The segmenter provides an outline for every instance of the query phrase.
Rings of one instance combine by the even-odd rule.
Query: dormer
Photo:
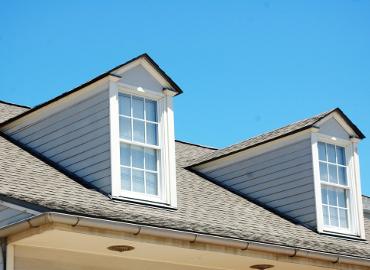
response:
[[[70,91],[46,103],[40,105],[1,124],[0,129],[14,141],[30,151],[52,163],[56,167],[90,188],[94,188],[113,198],[172,207],[176,207],[176,174],[174,136],[174,120],[172,102],[173,97],[181,93],[181,89],[160,68],[148,55],[144,54],[125,63]]]
[[[162,204],[176,207],[176,173],[174,135],[174,124],[172,98],[180,92],[161,74],[156,70],[155,66],[144,57],[112,72],[109,88],[110,104],[110,129],[112,181],[112,197]]]
[[[192,169],[205,176],[216,183],[288,219],[322,233],[341,235],[349,237],[365,238],[364,230],[359,169],[358,142],[365,137],[361,132],[344,114],[339,108],[329,112],[304,120],[256,137],[235,145],[216,151],[193,162]]]

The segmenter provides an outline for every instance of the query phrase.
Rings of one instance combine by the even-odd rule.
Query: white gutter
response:
[[[299,257],[330,262],[337,264],[345,264],[365,266],[370,267],[370,259],[364,258],[332,254],[323,252],[283,246],[258,242],[240,240],[229,238],[189,232],[141,225],[127,223],[94,218],[84,217],[52,212],[48,212],[6,227],[0,230],[0,238],[2,238],[33,228],[48,224],[58,223],[72,226],[91,227],[99,229],[105,229],[120,232],[130,233],[134,235],[144,235],[161,237],[191,242],[192,243],[198,243],[219,245],[244,250],[249,250],[266,252],[276,254],[285,255],[291,257]]]

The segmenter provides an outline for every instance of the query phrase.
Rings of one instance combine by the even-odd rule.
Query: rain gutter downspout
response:
[[[73,226],[90,227],[128,233],[135,235],[142,235],[162,237],[179,240],[188,241],[194,243],[213,244],[243,250],[249,250],[265,252],[289,256],[290,257],[299,257],[330,262],[337,264],[349,264],[370,267],[370,259],[350,256],[338,255],[323,252],[264,243],[259,242],[247,241],[229,238],[169,229],[133,224],[122,222],[99,219],[65,214],[53,212],[48,212],[8,226],[0,230],[0,238],[5,238],[9,236],[29,229],[38,227],[42,225],[57,223]]]

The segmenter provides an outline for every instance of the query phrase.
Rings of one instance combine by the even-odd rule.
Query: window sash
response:
[[[351,233],[352,229],[352,222],[353,222],[351,214],[352,210],[351,201],[351,179],[349,169],[347,153],[346,148],[342,146],[330,143],[323,141],[319,141],[317,145],[318,156],[317,160],[318,164],[321,195],[321,199],[322,217],[324,230],[332,231],[337,232],[342,232]],[[328,197],[326,204],[322,196],[322,192],[324,188],[339,190],[344,192],[345,196],[345,203],[346,207],[339,206],[338,198],[339,194],[336,194],[336,205],[330,204]],[[337,183],[333,182],[330,182],[329,169],[329,165],[336,166],[336,179]],[[329,161],[328,150],[328,145],[334,146],[336,156],[335,158],[335,162]],[[339,172],[339,168],[345,168],[345,184],[340,183]],[[326,156],[325,160],[321,159],[319,155],[320,153],[319,144],[325,144],[325,152]],[[322,180],[322,175],[321,168],[320,164],[326,164],[326,180]],[[341,147],[340,151],[343,151],[341,158],[344,162],[344,164],[339,163],[338,152],[337,148]],[[345,214],[345,221],[341,219],[341,209]],[[334,216],[336,220],[333,219],[331,210],[336,212]],[[327,214],[328,221],[326,219],[325,214]],[[327,213],[325,210],[326,207]]]
[[[346,158],[345,149],[344,147],[324,142],[318,142],[318,148],[319,156],[318,160],[319,164],[320,180],[321,183],[330,184],[342,187],[349,187],[348,167]],[[334,155],[335,162],[330,161],[329,147],[334,150]],[[333,171],[330,170],[335,166],[335,182],[331,181]],[[324,159],[320,157],[320,152],[325,155]],[[327,179],[323,179],[322,177],[323,176]],[[324,168],[324,171],[321,169]],[[321,152],[324,151],[324,153]],[[324,167],[321,166],[324,165]]]
[[[120,178],[121,176],[120,185],[120,189],[124,196],[126,195],[130,197],[141,199],[148,199],[156,201],[160,200],[162,191],[160,171],[160,161],[161,153],[159,143],[158,105],[157,101],[141,97],[137,97],[130,94],[121,94],[120,92],[119,97],[123,97],[123,99],[119,99],[119,106],[130,105],[130,109],[124,109],[122,106],[122,112],[126,112],[126,114],[119,112],[118,115],[119,119],[126,119],[130,121],[130,139],[125,139],[121,133],[119,135],[120,147],[124,144],[130,147],[130,166],[120,163]],[[143,151],[143,168],[135,167],[132,160],[133,156],[131,146],[137,147],[141,147]],[[149,148],[152,152],[154,150],[156,154],[156,170],[146,168],[145,159],[146,161],[146,152]],[[134,139],[134,122],[143,123],[144,127],[143,142]],[[142,172],[143,186],[140,191],[134,190],[134,172]],[[152,144],[148,143],[147,128],[148,124],[155,125],[156,130],[154,135],[156,140],[156,144]],[[148,193],[148,176],[150,173],[156,177],[155,181],[156,191],[152,193]],[[123,170],[129,169],[130,185],[124,186]],[[134,99],[139,101],[136,105],[143,110],[141,114],[140,110],[136,111],[137,117],[134,116]],[[150,118],[152,120],[148,119],[147,110],[148,107],[153,109]],[[119,150],[122,156],[122,149]],[[121,100],[124,104],[120,104]],[[142,105],[141,107],[140,101],[142,101]]]
[[[124,105],[130,106],[129,113],[130,111],[130,115],[127,115],[119,111],[119,121],[120,125],[124,123],[124,119],[128,120],[129,124],[130,130],[128,130],[128,138],[125,138],[124,130],[121,134],[122,125],[119,129],[120,133],[119,135],[120,141],[124,140],[123,141],[135,143],[139,143],[148,147],[153,146],[159,146],[159,134],[158,109],[158,105],[157,101],[142,97],[138,97],[128,94],[119,94],[119,97],[122,97],[119,102],[123,102]],[[133,100],[135,99],[142,100],[143,104],[142,109],[143,117],[141,118],[134,116],[134,104]],[[135,138],[135,124],[140,124],[141,122],[143,125],[143,133],[142,135],[143,139],[139,140]],[[147,104],[156,104],[152,108],[153,110],[152,115],[157,121],[150,120],[148,114],[147,110],[148,108]],[[149,128],[150,126],[154,127],[154,132],[149,133]],[[124,101],[129,97],[129,104],[125,104]],[[154,139],[154,143],[148,142]],[[125,111],[124,106],[122,111]]]

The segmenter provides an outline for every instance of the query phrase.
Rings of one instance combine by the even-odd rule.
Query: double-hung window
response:
[[[320,177],[321,194],[323,221],[324,228],[331,231],[343,232],[351,230],[350,195],[351,193],[349,180],[348,165],[345,148],[341,146],[323,142],[318,142],[319,165]]]
[[[159,200],[161,195],[160,168],[160,149],[159,144],[157,102],[146,98],[125,94],[119,94],[119,125],[120,147],[120,159],[121,193],[136,198],[154,200]]]

